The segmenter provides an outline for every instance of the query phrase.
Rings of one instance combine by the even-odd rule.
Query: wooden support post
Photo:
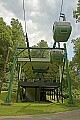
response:
[[[56,92],[57,102],[59,102],[58,95],[58,89],[57,87]]]
[[[50,101],[51,99],[51,89],[50,91]]]
[[[44,88],[43,86],[43,101],[45,101],[45,97]]]
[[[22,88],[22,102],[24,100],[23,96],[24,92],[23,87]]]
[[[25,89],[25,99],[27,102],[27,86]]]
[[[35,100],[36,102],[37,92],[37,86],[35,89]]]
[[[52,91],[52,101],[53,99],[53,89]]]
[[[41,101],[41,86],[39,86],[39,104]]]
[[[55,88],[54,90],[54,102],[55,100]]]

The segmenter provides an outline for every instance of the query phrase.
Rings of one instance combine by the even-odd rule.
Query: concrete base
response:
[[[1,103],[1,105],[8,106],[12,106],[14,104],[10,102],[11,103],[7,103],[3,102],[5,103]]]
[[[78,105],[74,104],[68,104],[65,106],[72,107],[78,107]]]

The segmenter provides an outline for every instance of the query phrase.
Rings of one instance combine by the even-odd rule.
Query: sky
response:
[[[48,44],[50,46],[54,43],[53,36],[52,27],[55,21],[59,21],[59,17],[61,9],[61,1],[63,0],[24,0],[25,6],[26,16],[26,32],[27,30],[30,46],[37,44],[40,40],[45,40]],[[23,6],[23,0],[0,0],[0,17],[3,17],[4,21],[9,25],[10,25],[11,18],[19,19],[23,26],[24,31],[25,30]],[[73,17],[73,9],[74,11],[77,7],[77,1],[79,0],[64,0],[63,8],[63,12],[66,16],[66,21],[69,21],[71,23],[72,27],[72,32],[70,37],[67,43],[68,59],[71,60],[72,60],[73,54],[74,56],[73,49],[73,43],[72,45],[71,40],[80,36],[79,27],[80,29],[80,24],[75,22],[77,21]]]

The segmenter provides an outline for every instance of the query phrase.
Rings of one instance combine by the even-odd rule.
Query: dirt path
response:
[[[9,117],[10,116],[4,116],[0,117],[0,120],[80,120],[80,108],[79,110],[75,110],[61,113],[47,114],[33,115],[17,116],[13,116]]]

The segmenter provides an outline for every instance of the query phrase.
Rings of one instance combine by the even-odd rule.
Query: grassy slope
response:
[[[78,107],[69,107],[64,104],[52,103],[29,103],[31,102],[27,103],[15,103],[11,106],[4,106],[0,105],[0,116],[5,116],[18,115],[22,115],[37,114],[45,114],[49,113],[62,112],[70,110],[79,109],[80,107],[80,101],[76,101],[76,105],[77,103]],[[2,100],[0,100],[1,102],[5,99],[6,93],[2,93],[0,97]],[[16,94],[13,94],[12,97],[12,101],[15,102],[15,98],[16,100],[15,95]]]

